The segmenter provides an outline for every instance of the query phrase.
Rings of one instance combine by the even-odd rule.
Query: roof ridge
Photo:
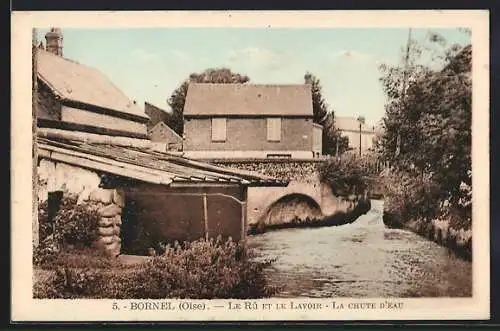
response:
[[[281,87],[304,87],[309,85],[307,84],[294,84],[290,83],[280,84],[270,84],[250,83],[203,83],[191,82],[193,83],[189,83],[189,85],[215,85],[232,86],[236,85],[241,86],[246,86],[250,87],[261,86],[274,87],[272,86]]]
[[[67,61],[68,62],[86,67],[87,68],[99,71],[97,68],[84,64],[81,63],[75,60],[68,58],[62,56],[56,55],[48,51],[43,49],[39,49],[39,51],[44,53],[50,56]]]
[[[119,107],[123,109],[112,109],[116,111],[120,111],[133,114],[142,117],[147,118],[143,108],[139,106],[139,103],[134,103],[134,99],[130,98],[123,90],[118,87],[110,77],[99,69],[95,67],[85,64],[79,62],[65,57],[59,56],[45,50],[40,49],[44,56],[48,56],[54,59],[62,60],[71,65],[75,65],[91,73],[100,77],[98,78],[101,79],[111,88],[114,89],[114,92],[120,94],[123,98],[123,102],[128,101],[125,107]],[[51,85],[48,78],[44,77],[39,71],[38,74],[42,79],[53,91],[55,91],[62,96],[66,96],[66,93],[57,88],[52,84]]]
[[[167,112],[168,114],[168,110],[165,109],[161,107],[156,104],[153,103],[146,100],[145,99],[144,103],[154,107],[159,109],[160,110],[164,112]]]

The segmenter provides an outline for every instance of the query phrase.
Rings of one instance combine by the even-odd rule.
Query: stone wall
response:
[[[304,160],[305,161],[295,160],[270,160],[248,161],[232,161],[215,160],[214,162],[216,165],[229,167],[256,172],[283,180],[290,181],[317,182],[318,178],[318,173],[317,171],[318,167],[321,163],[321,161]]]
[[[90,201],[98,201],[105,205],[99,209],[100,220],[98,226],[98,231],[99,237],[96,243],[96,247],[103,250],[107,255],[115,257],[119,255],[121,250],[121,243],[120,232],[122,221],[121,215],[124,204],[123,193],[116,189],[97,189],[93,190],[90,196]]]
[[[96,248],[101,249],[109,256],[116,256],[120,254],[121,247],[120,230],[122,209],[125,203],[124,198],[124,194],[122,190],[113,188],[100,188],[101,179],[99,174],[89,170],[59,162],[55,162],[47,159],[41,159],[38,168],[39,185],[38,198],[40,202],[47,200],[49,192],[63,191],[63,195],[77,196],[77,204],[88,204],[95,205],[101,218],[98,229],[99,237],[95,245]]]

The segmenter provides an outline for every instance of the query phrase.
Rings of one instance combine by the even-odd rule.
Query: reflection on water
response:
[[[353,223],[335,227],[289,229],[270,232],[261,235],[251,236],[248,241],[251,248],[255,248],[257,259],[278,259],[266,272],[271,284],[282,287],[279,297],[350,297],[457,297],[472,296],[472,266],[470,262],[457,258],[445,248],[406,230],[387,229],[382,222],[383,201],[372,201],[372,210]]]

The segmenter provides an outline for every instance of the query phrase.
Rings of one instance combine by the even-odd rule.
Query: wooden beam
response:
[[[110,136],[119,136],[138,139],[149,139],[149,135],[145,134],[121,130],[111,129],[89,125],[81,124],[66,122],[58,120],[54,120],[38,118],[37,123],[39,128],[48,128],[65,130],[70,131],[77,131]]]
[[[139,166],[127,163],[120,162],[93,155],[67,150],[53,146],[41,145],[41,150],[45,150],[51,153],[49,158],[52,158],[58,155],[65,155],[77,158],[81,160],[88,160],[94,163],[90,163],[96,167],[91,169],[106,171],[103,167],[111,166],[115,170],[111,173],[125,177],[130,177],[135,179],[144,180],[142,174],[149,175],[160,178],[162,183],[170,184],[176,175],[174,174],[163,171]],[[140,172],[140,176],[136,174]]]
[[[37,136],[39,137],[51,139],[64,139],[69,140],[102,144],[106,144],[127,147],[144,148],[154,150],[155,146],[150,140],[111,136],[82,132],[76,132],[65,130],[49,128],[38,128]]]
[[[172,182],[171,179],[165,178],[162,176],[150,173],[140,171],[116,165],[108,164],[88,159],[65,154],[57,152],[50,152],[48,157],[50,160],[57,161],[96,171],[108,173],[131,178],[150,183],[168,185]]]
[[[146,115],[142,116],[118,110],[111,109],[79,101],[67,99],[62,99],[60,103],[68,107],[80,109],[96,113],[114,117],[132,121],[144,124],[148,123],[150,119]]]

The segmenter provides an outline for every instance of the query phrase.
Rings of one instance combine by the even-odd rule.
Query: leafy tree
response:
[[[326,116],[329,112],[329,106],[325,100],[322,95],[322,87],[318,78],[309,72],[307,72],[304,76],[305,83],[311,86],[312,97],[313,105],[313,120],[315,123],[322,124],[324,121]]]
[[[340,133],[335,127],[335,120],[334,111],[329,109],[329,105],[323,97],[322,92],[322,88],[320,80],[316,76],[309,72],[304,75],[305,84],[311,85],[313,109],[313,122],[323,126],[322,145],[322,154],[339,155],[348,149],[348,137],[342,137]]]
[[[404,51],[402,63],[394,66],[382,65],[380,69],[382,73],[381,82],[388,99],[386,106],[386,113],[383,119],[384,133],[377,141],[377,149],[381,156],[390,163],[393,168],[416,181],[430,183],[428,187],[433,187],[432,191],[427,191],[427,197],[417,199],[427,206],[432,205],[436,213],[444,202],[456,209],[466,206],[464,215],[470,215],[470,204],[463,201],[471,198],[469,192],[464,187],[470,187],[471,151],[471,45],[464,47],[456,44],[448,45],[445,39],[436,33],[428,32],[426,43],[419,43],[410,38],[408,46]]]
[[[167,124],[176,132],[181,135],[183,134],[183,112],[189,83],[221,83],[225,84],[230,83],[239,83],[241,84],[249,82],[249,77],[238,73],[233,73],[230,69],[221,67],[223,68],[211,68],[199,73],[193,73],[175,90],[173,92],[167,101],[168,105],[170,106],[172,111],[167,120]]]

